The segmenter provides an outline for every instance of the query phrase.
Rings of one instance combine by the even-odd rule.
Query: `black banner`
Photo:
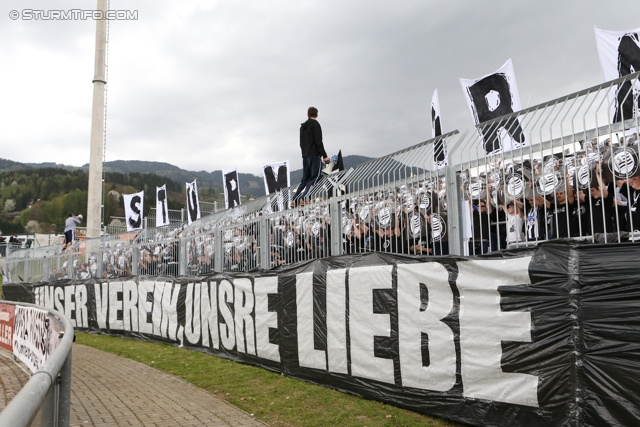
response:
[[[640,390],[634,382],[640,375],[640,280],[636,268],[640,245],[624,244],[603,246],[552,242],[530,249],[471,258],[396,256],[376,253],[328,258],[277,270],[253,274],[218,274],[196,278],[139,277],[127,280],[60,282],[36,285],[3,285],[4,298],[38,304],[64,312],[78,328],[173,343],[262,367],[333,388],[420,412],[474,425],[514,426],[519,425],[635,425],[640,417]]]

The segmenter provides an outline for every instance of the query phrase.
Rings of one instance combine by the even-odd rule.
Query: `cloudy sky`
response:
[[[136,20],[111,20],[109,26],[106,160],[143,160],[168,162],[189,170],[237,169],[241,172],[260,174],[262,165],[290,159],[293,169],[301,168],[298,131],[310,104],[318,108],[327,152],[379,157],[431,138],[430,104],[433,91],[438,88],[444,132],[470,129],[474,126],[459,81],[493,73],[511,57],[523,107],[528,107],[601,83],[603,79],[595,43],[594,26],[612,31],[640,28],[640,1],[634,0],[439,1],[429,0],[246,0],[110,1],[111,10],[137,12]],[[94,10],[98,1],[76,0],[2,0],[0,10],[0,157],[21,162],[53,162],[79,166],[89,162],[95,35],[95,20],[35,20],[38,13],[48,16],[50,10]]]

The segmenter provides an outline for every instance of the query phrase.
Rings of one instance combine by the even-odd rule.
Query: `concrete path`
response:
[[[72,386],[70,427],[86,426],[105,427],[135,426],[154,427],[185,426],[235,426],[240,427],[259,426],[263,427],[267,424],[258,421],[248,414],[203,390],[181,379],[138,362],[74,343],[72,357]],[[0,355],[0,378],[6,400],[0,402],[2,408],[13,397],[28,378],[12,361]]]

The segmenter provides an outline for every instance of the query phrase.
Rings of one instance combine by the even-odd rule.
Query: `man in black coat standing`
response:
[[[303,161],[303,176],[299,186],[292,200],[292,206],[299,205],[306,196],[311,187],[315,184],[320,177],[321,173],[322,161],[328,164],[330,160],[323,145],[321,126],[317,120],[318,112],[317,108],[313,107],[309,107],[307,115],[308,120],[301,124],[300,133],[300,144]]]

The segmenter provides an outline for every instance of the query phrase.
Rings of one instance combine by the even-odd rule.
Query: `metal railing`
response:
[[[483,123],[473,132],[454,131],[362,164],[355,168],[326,176],[311,189],[303,204],[291,209],[288,204],[297,185],[232,209],[213,212],[188,226],[183,222],[160,228],[146,227],[142,232],[105,237],[67,254],[43,250],[21,251],[7,255],[7,281],[32,281],[84,277],[109,278],[136,274],[185,275],[272,268],[301,261],[336,255],[375,251],[414,255],[480,254],[508,248],[535,245],[550,239],[567,238],[603,243],[633,240],[633,230],[640,230],[640,220],[634,217],[633,189],[626,183],[638,168],[638,100],[640,72]],[[633,97],[633,115],[618,122],[611,121],[611,104],[627,97]],[[436,147],[442,147],[449,153],[448,166],[434,160]]]
[[[483,253],[493,250],[531,245],[551,239],[570,238],[597,243],[618,242],[627,238],[629,232],[640,228],[640,224],[633,224],[632,205],[626,203],[625,196],[634,191],[627,182],[638,167],[638,78],[640,72],[578,92],[481,124],[476,131],[462,139],[449,151],[462,174],[461,209],[471,221],[465,225],[463,240],[469,239],[468,253]],[[612,121],[612,101],[633,97],[634,114],[617,122]],[[494,149],[510,145],[510,151]],[[628,87],[628,93],[620,93],[622,87]]]
[[[36,308],[48,311],[49,318],[62,323],[62,335],[58,345],[41,366],[31,376],[29,380],[9,403],[0,414],[0,426],[23,427],[30,426],[36,416],[40,411],[41,427],[68,427],[70,423],[71,369],[72,360],[71,355],[74,332],[71,321],[55,310],[43,308],[32,304],[11,302],[2,300],[2,303]]]

